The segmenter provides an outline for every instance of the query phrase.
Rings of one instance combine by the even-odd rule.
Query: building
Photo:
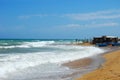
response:
[[[101,37],[94,37],[92,41],[92,43],[97,45],[100,46],[100,45],[103,46],[112,45],[113,46],[118,44],[119,38],[114,36],[103,36]]]

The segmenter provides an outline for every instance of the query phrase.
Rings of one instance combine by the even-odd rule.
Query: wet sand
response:
[[[70,80],[72,80],[76,78],[76,75],[78,77],[80,75],[86,72],[87,71],[83,71],[80,69],[86,69],[84,68],[88,66],[94,61],[90,58],[82,58],[84,59],[80,59],[73,61],[72,61],[62,64],[62,66],[66,66],[70,68],[71,69],[75,69],[76,71],[70,74],[66,75],[62,77],[63,79],[66,78],[70,78]]]
[[[91,64],[92,60],[91,58],[83,58],[85,59],[81,59],[73,61],[66,63],[63,64],[63,66],[68,66],[70,68],[79,68],[87,66]]]
[[[74,79],[77,80],[120,80],[120,48],[119,50],[113,51],[108,53],[104,55],[104,57],[106,60],[106,62],[105,63],[101,65],[101,67],[96,70],[93,71],[89,73],[84,75],[80,78]]]
[[[80,76],[81,76],[96,69],[97,68],[101,65],[101,63],[105,62],[104,61],[101,55],[100,56],[96,55],[97,56],[89,57],[85,58],[76,60],[75,61],[71,61],[63,64],[61,65],[66,66],[75,71],[73,71],[73,72],[69,74],[62,77],[63,79],[64,80],[64,78],[71,78],[68,80],[73,80],[79,77]]]

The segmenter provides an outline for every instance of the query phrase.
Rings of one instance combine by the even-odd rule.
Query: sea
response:
[[[75,40],[69,39],[70,40],[62,39],[56,39],[58,40],[50,39],[1,39],[0,42],[0,80],[73,80],[77,77],[76,75],[70,76],[68,75],[72,75],[72,74],[81,70],[83,73],[89,71],[93,69],[93,63],[91,68],[91,66],[90,66],[80,69],[72,69],[66,66],[64,66],[61,64],[76,60],[94,56],[101,54],[105,52],[103,49],[93,46],[87,46],[73,45],[74,42],[75,44]],[[94,66],[94,69],[99,66],[98,64]],[[95,62],[100,64],[101,61],[100,60],[97,62]],[[83,74],[81,73],[79,73],[78,75]]]

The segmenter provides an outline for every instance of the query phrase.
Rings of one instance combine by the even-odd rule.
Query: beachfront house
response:
[[[100,37],[94,37],[92,41],[92,43],[101,47],[104,46],[113,45],[111,46],[116,46],[120,45],[118,42],[119,41],[118,37],[114,36],[104,36]]]

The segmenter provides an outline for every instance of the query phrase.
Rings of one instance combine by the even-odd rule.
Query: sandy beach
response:
[[[81,59],[73,61],[66,63],[63,64],[63,66],[68,66],[70,68],[77,68],[84,67],[91,64],[92,60],[91,58],[83,58],[85,59]]]
[[[61,78],[64,78],[62,79],[66,78],[71,77],[72,79],[73,80],[80,76],[84,75],[85,74],[94,70],[100,66],[102,66],[100,65],[104,62],[104,58],[103,60],[102,55],[95,55],[93,56],[84,58],[72,61],[66,62],[68,63],[63,63],[62,66],[66,66],[70,68],[71,69],[77,70],[71,74],[67,75]]]
[[[100,65],[102,66],[96,70],[93,71],[89,73],[82,76],[82,77],[75,79],[78,80],[120,80],[120,50],[115,50],[117,51],[113,51],[108,53],[103,56],[106,60],[104,64]]]

